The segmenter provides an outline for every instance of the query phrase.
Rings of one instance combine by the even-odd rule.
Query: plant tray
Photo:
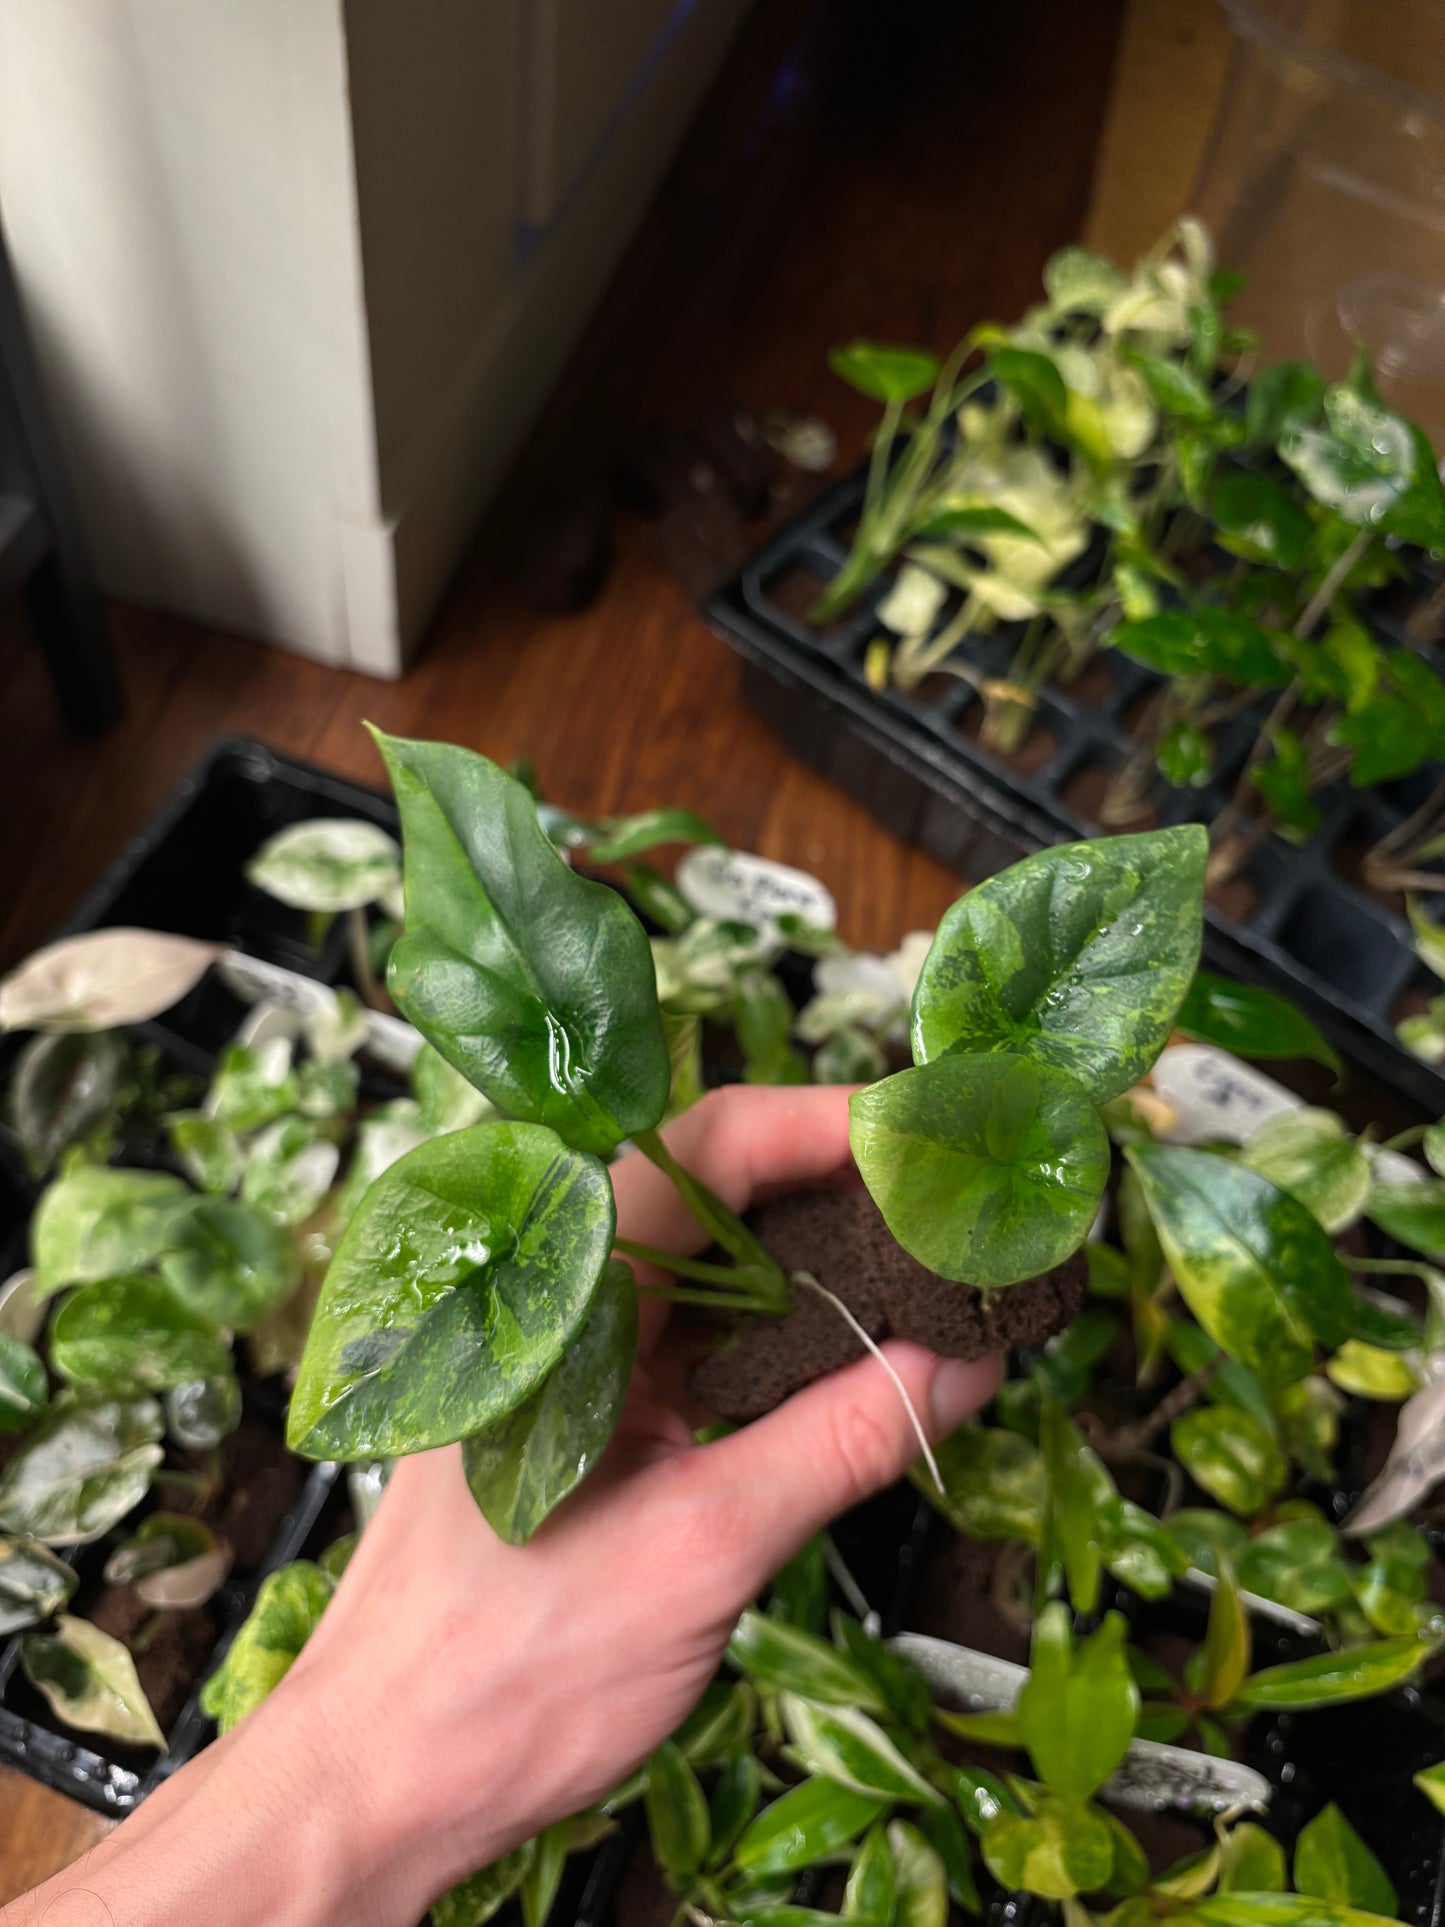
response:
[[[705,618],[744,659],[744,690],[752,707],[803,759],[864,803],[887,827],[975,881],[1048,844],[1101,834],[1079,807],[1089,771],[1112,772],[1132,749],[1127,719],[1162,681],[1155,673],[1106,650],[1090,665],[1088,696],[1049,686],[1041,695],[1028,759],[1005,764],[975,741],[983,707],[970,682],[933,675],[911,696],[871,689],[862,666],[883,584],[837,624],[815,630],[801,613],[841,567],[865,488],[861,473],[841,483],[789,525],[702,604]],[[1301,849],[1272,837],[1253,853],[1233,894],[1207,906],[1205,956],[1212,968],[1279,990],[1301,1006],[1360,1068],[1437,1116],[1445,1109],[1445,1075],[1400,1046],[1393,1027],[1411,993],[1436,987],[1416,958],[1406,918],[1349,880],[1347,859],[1405,818],[1433,779],[1424,776],[1363,794],[1339,785],[1322,794],[1322,827]],[[1221,731],[1218,772],[1207,789],[1161,789],[1156,814],[1123,828],[1213,818],[1224,802],[1254,739],[1249,716]],[[1015,632],[1002,630],[973,647],[972,665],[988,677],[1005,673]]]

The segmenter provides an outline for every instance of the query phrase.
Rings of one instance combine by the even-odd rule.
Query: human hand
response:
[[[881,1365],[869,1358],[812,1385],[748,1428],[703,1447],[661,1387],[653,1350],[664,1320],[659,1307],[644,1303],[642,1358],[612,1446],[596,1471],[523,1548],[500,1543],[474,1507],[456,1446],[403,1460],[311,1642],[272,1696],[196,1764],[214,1760],[210,1795],[223,1810],[228,1782],[262,1834],[304,1825],[306,1888],[319,1917],[402,1926],[460,1879],[557,1820],[601,1800],[679,1724],[711,1679],[740,1612],[812,1532],[903,1473],[919,1449],[907,1411]],[[671,1149],[737,1211],[764,1192],[826,1182],[850,1171],[846,1093],[840,1089],[732,1089],[707,1097],[666,1131]],[[885,1351],[933,1439],[948,1434],[993,1392],[997,1366],[940,1360],[917,1346],[891,1342]],[[635,1154],[614,1166],[619,1233],[655,1248],[696,1252],[707,1241],[659,1170]],[[309,1919],[305,1897],[277,1871],[291,1921]],[[116,1843],[148,1821],[156,1795]],[[276,1817],[261,1827],[258,1802]]]

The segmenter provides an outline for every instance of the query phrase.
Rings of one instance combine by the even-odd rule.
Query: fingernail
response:
[[[935,1373],[930,1390],[929,1405],[935,1437],[942,1437],[952,1432],[987,1399],[997,1378],[997,1367],[993,1361],[966,1362],[954,1359],[943,1359]]]

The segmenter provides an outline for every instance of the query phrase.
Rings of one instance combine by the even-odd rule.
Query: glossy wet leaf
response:
[[[470,1127],[496,1114],[488,1099],[465,1079],[459,1071],[428,1044],[423,1043],[412,1062],[410,1080],[420,1126],[430,1135]]]
[[[871,399],[885,403],[905,403],[930,389],[938,378],[939,364],[934,357],[920,350],[855,339],[850,343],[831,349],[827,357],[829,369],[849,385]]]
[[[53,1181],[42,1195],[31,1226],[32,1253],[44,1290],[50,1294],[70,1284],[110,1278],[150,1265],[166,1245],[177,1213],[189,1207],[191,1194],[180,1180],[166,1173],[82,1164]]]
[[[1070,1073],[1098,1103],[1138,1082],[1165,1043],[1198,961],[1206,838],[1198,825],[1057,847],[1027,858],[961,897],[944,916],[919,977],[913,1000],[912,1037],[915,1060],[922,1064],[956,1051],[1021,1054]]]
[[[925,1803],[940,1798],[920,1772],[913,1766],[877,1722],[857,1708],[818,1705],[791,1694],[783,1694],[779,1708],[795,1754],[807,1771],[827,1778],[860,1793]]]
[[[887,1712],[886,1704],[868,1674],[828,1642],[787,1623],[749,1609],[742,1614],[726,1651],[732,1665],[758,1684],[789,1692],[822,1704],[859,1708],[876,1713]]]
[[[1221,1842],[1221,1860],[1218,1886],[1220,1891],[1248,1891],[1283,1892],[1288,1884],[1284,1851],[1275,1838],[1257,1823],[1245,1821],[1231,1826]]]
[[[230,1549],[202,1521],[186,1515],[158,1512],[149,1514],[106,1561],[105,1578],[110,1585],[133,1585],[142,1601],[156,1608],[181,1609],[197,1607],[213,1596],[229,1574],[232,1561]]]
[[[1221,479],[1214,492],[1211,508],[1222,546],[1232,554],[1292,571],[1302,564],[1313,535],[1313,523],[1298,501],[1265,477],[1236,472]]]
[[[0,981],[0,1030],[102,1031],[147,1021],[178,1003],[197,983],[221,952],[221,946],[163,933],[119,927],[64,938],[38,951]]]
[[[1324,397],[1324,422],[1317,426],[1296,426],[1286,429],[1278,444],[1279,452],[1316,500],[1352,524],[1382,527],[1391,508],[1404,494],[1414,474],[1416,451],[1407,422],[1342,384],[1328,389]]]
[[[692,1769],[675,1743],[666,1740],[650,1757],[647,1768],[646,1813],[654,1855],[665,1873],[677,1884],[686,1884],[705,1863],[711,1842],[708,1802]]]
[[[1377,1184],[1370,1193],[1366,1205],[1366,1215],[1387,1235],[1435,1260],[1445,1262],[1445,1180],[1435,1179],[1403,1184]]]
[[[472,1496],[498,1536],[513,1546],[524,1543],[552,1510],[595,1466],[612,1437],[630,1379],[637,1343],[637,1294],[631,1269],[619,1260],[609,1260],[582,1328],[544,1384],[521,1405],[485,1431],[463,1442],[463,1463]]]
[[[297,1114],[281,1117],[258,1133],[249,1143],[241,1189],[242,1200],[285,1228],[300,1225],[318,1209],[335,1179],[340,1160],[339,1147],[323,1125]]]
[[[222,1375],[230,1368],[230,1349],[209,1321],[186,1309],[164,1281],[150,1275],[99,1280],[78,1288],[65,1298],[52,1321],[49,1344],[51,1363],[59,1375],[85,1388],[108,1393],[159,1392],[186,1381]]]
[[[1289,1467],[1271,1434],[1250,1411],[1223,1404],[1190,1410],[1174,1421],[1170,1434],[1173,1451],[1180,1464],[1211,1497],[1244,1519],[1259,1514],[1284,1484]]]
[[[518,1891],[536,1853],[535,1840],[527,1842],[473,1874],[433,1902],[430,1910],[433,1927],[484,1927]]]
[[[942,1277],[988,1289],[1037,1275],[1062,1262],[1083,1243],[1097,1210],[1109,1167],[1108,1140],[1088,1094],[1067,1073],[1034,1059],[1002,1054],[954,1054],[908,1069],[852,1096],[850,1142],[860,1173],[898,1243]]]
[[[20,1641],[20,1664],[26,1676],[66,1725],[131,1744],[165,1749],[166,1740],[137,1677],[130,1650],[89,1622],[61,1613],[54,1634],[28,1633]]]
[[[1103,1818],[1084,1805],[1040,1794],[1030,1815],[1001,1812],[982,1837],[983,1856],[990,1871],[1004,1888],[1027,1891],[1051,1900],[1063,1900],[1077,1893],[1097,1890],[1108,1880],[1114,1861],[1113,1837]]]
[[[37,1538],[53,1545],[83,1544],[100,1537],[134,1508],[146,1493],[162,1457],[162,1410],[153,1398],[126,1401],[107,1399],[71,1402],[52,1409],[25,1439],[0,1476],[0,1531]]]
[[[1041,1532],[1044,1501],[1044,1472],[1038,1450],[1031,1441],[999,1427],[970,1424],[962,1427],[933,1448],[945,1486],[941,1495],[926,1471],[918,1474],[915,1482],[959,1532],[978,1540],[1014,1539],[1037,1544]]]
[[[733,1856],[735,1865],[746,1874],[761,1875],[801,1869],[826,1858],[858,1838],[891,1804],[888,1800],[859,1793],[825,1778],[812,1778],[795,1785],[759,1813],[743,1833]]]
[[[318,1565],[300,1559],[282,1567],[263,1580],[251,1611],[227,1649],[219,1666],[204,1685],[200,1698],[201,1709],[216,1721],[221,1734],[227,1732],[270,1693],[290,1669],[321,1617],[334,1591],[334,1583]]]
[[[841,1912],[843,1918],[863,1922],[869,1927],[891,1927],[897,1883],[897,1868],[887,1829],[881,1821],[871,1827],[855,1853],[846,1884]]]
[[[294,1238],[271,1219],[245,1203],[220,1199],[203,1199],[176,1220],[160,1269],[173,1295],[190,1313],[213,1324],[243,1331],[296,1290],[302,1271],[301,1252]]]
[[[434,1047],[509,1116],[551,1126],[575,1148],[607,1155],[625,1136],[657,1126],[666,1107],[671,1075],[649,948],[641,926],[617,893],[574,874],[542,832],[530,794],[485,758],[453,746],[379,737],[400,806],[406,852],[407,930],[392,952],[387,981],[398,1005]]]
[[[944,1861],[919,1828],[906,1820],[891,1820],[887,1828],[887,1836],[895,1860],[896,1874],[893,1919],[896,1927],[946,1927],[949,1910],[948,1878]]]
[[[1372,1186],[1370,1162],[1335,1113],[1303,1106],[1280,1114],[1250,1136],[1241,1159],[1304,1204],[1328,1232],[1338,1233],[1354,1222],[1362,1211]]]
[[[1251,1675],[1237,1695],[1237,1705],[1255,1708],[1300,1709],[1371,1697],[1390,1690],[1411,1678],[1438,1649],[1441,1642],[1404,1635],[1269,1668]]]
[[[244,867],[248,883],[295,909],[330,914],[370,905],[394,886],[400,877],[401,853],[394,839],[379,826],[361,819],[323,818],[294,823],[267,840]]]
[[[1117,1768],[1134,1736],[1140,1698],[1125,1656],[1125,1621],[1114,1612],[1074,1651],[1069,1609],[1060,1601],[1048,1603],[1035,1619],[1028,1679],[1018,1695],[1017,1709],[1022,1736],[1038,1774],[1054,1792],[1072,1800],[1087,1801]]]
[[[612,1190],[605,1168],[540,1125],[496,1122],[445,1135],[406,1154],[373,1185],[348,1225],[326,1276],[289,1410],[288,1442],[312,1457],[394,1456],[469,1437],[518,1408],[557,1365],[583,1324],[609,1255],[615,1223]]]
[[[28,1343],[0,1330],[0,1433],[24,1431],[44,1412],[48,1399],[48,1382],[44,1366],[39,1356]]]
[[[1350,1281],[1320,1224],[1305,1207],[1262,1175],[1210,1152],[1158,1144],[1132,1147],[1126,1154],[1137,1175],[1179,1290],[1200,1324],[1230,1355],[1251,1368],[1267,1386],[1281,1386],[1304,1376],[1313,1362],[1315,1344],[1339,1344],[1348,1333],[1353,1295]]]
[[[167,1433],[178,1446],[195,1450],[210,1450],[237,1429],[242,1415],[242,1397],[236,1374],[232,1371],[214,1377],[187,1380],[168,1389],[164,1399]]]
[[[1395,1914],[1396,1892],[1382,1865],[1333,1801],[1302,1828],[1295,1846],[1293,1873],[1297,1892],[1385,1916]]]
[[[5,1636],[32,1626],[64,1609],[79,1582],[75,1571],[38,1541],[0,1536],[0,1636]]]
[[[246,1159],[238,1137],[228,1124],[199,1112],[188,1112],[175,1115],[167,1121],[170,1143],[191,1181],[207,1194],[227,1196],[240,1184]]]
[[[12,1121],[32,1176],[40,1176],[49,1170],[66,1147],[84,1142],[104,1125],[114,1110],[130,1060],[123,1040],[111,1031],[88,1033],[46,1033],[30,1039],[19,1056],[9,1084]]]
[[[1314,1025],[1284,998],[1271,991],[1197,971],[1177,1015],[1177,1028],[1201,1042],[1213,1044],[1238,1056],[1266,1060],[1305,1056],[1338,1072],[1341,1060]]]
[[[1267,632],[1248,618],[1232,610],[1210,605],[1191,612],[1171,610],[1120,625],[1109,640],[1122,654],[1166,676],[1181,677],[1213,674],[1244,686],[1281,687],[1289,680],[1290,670],[1280,658]]]

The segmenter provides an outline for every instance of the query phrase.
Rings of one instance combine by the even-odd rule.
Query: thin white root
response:
[[[792,1274],[791,1283],[811,1288],[830,1303],[869,1352],[881,1364],[893,1383],[904,1406],[931,1476],[940,1495],[946,1497],[946,1491],[936,1459],[919,1415],[901,1379],[889,1360],[844,1302],[809,1273],[801,1271]]]
[[[829,1572],[850,1607],[865,1629],[875,1637],[879,1636],[880,1617],[872,1608],[857,1581],[842,1557],[830,1532],[824,1535],[825,1561]]]

